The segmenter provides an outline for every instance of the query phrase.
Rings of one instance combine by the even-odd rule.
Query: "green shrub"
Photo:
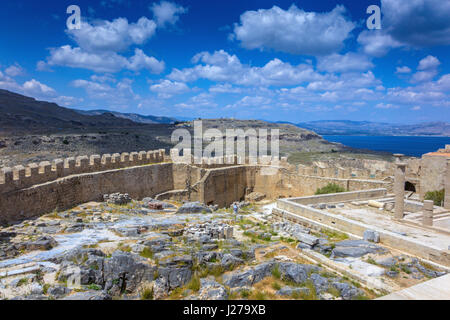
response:
[[[152,248],[147,247],[146,246],[140,254],[140,256],[145,257],[143,258],[153,259],[154,254],[152,250],[150,249]]]
[[[187,286],[187,288],[195,292],[197,292],[201,289],[200,288],[201,285],[199,276],[196,273],[192,278],[191,280]]]
[[[434,205],[441,206],[444,200],[444,196],[445,192],[443,188],[442,190],[438,191],[432,191],[426,192],[425,196],[425,200],[433,200],[434,204]]]
[[[272,288],[275,290],[279,290],[281,289],[281,285],[277,282],[273,282],[272,284]]]
[[[326,187],[319,188],[316,190],[315,195],[328,194],[344,192],[348,191],[346,189],[334,183],[330,183],[325,186]]]
[[[144,289],[143,289],[141,293],[141,300],[152,300],[154,299],[153,288],[148,287]]]
[[[102,287],[96,284],[91,284],[86,287],[91,290],[95,290],[97,291],[102,290]]]
[[[279,269],[278,265],[274,265],[276,266],[272,269],[272,276],[277,279],[280,279],[281,277],[281,273]]]

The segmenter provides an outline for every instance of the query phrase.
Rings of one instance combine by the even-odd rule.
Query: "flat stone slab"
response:
[[[385,296],[377,299],[378,300],[450,300],[450,274],[445,275],[416,285],[391,294]]]
[[[364,240],[346,240],[335,243],[336,247],[332,250],[332,257],[360,257],[365,255],[369,253],[381,253],[386,252],[386,249],[374,244]]]

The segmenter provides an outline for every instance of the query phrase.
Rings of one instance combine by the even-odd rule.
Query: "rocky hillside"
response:
[[[123,113],[114,111],[102,110],[91,110],[87,111],[81,110],[74,110],[79,113],[85,115],[91,115],[89,116],[95,115],[112,114],[118,118],[128,119],[132,121],[137,123],[154,124],[156,123],[169,124],[177,122],[177,119],[173,118],[156,116],[148,115],[142,115],[134,113]]]
[[[162,118],[150,116],[115,114],[102,110],[81,113],[77,110],[61,107],[54,103],[45,102],[0,89],[0,167],[16,165],[81,155],[128,152],[163,148],[168,149],[174,145],[171,141],[171,135],[176,128],[185,128],[191,131],[193,136],[193,121],[172,123],[172,118]],[[204,130],[215,128],[226,134],[226,129],[242,129],[246,131],[250,129],[280,129],[280,151],[282,155],[288,155],[295,152],[332,152],[346,150],[342,145],[328,142],[314,132],[288,124],[281,124],[255,120],[213,119],[202,120]],[[146,121],[158,121],[170,123],[142,123]]]
[[[225,135],[227,129],[239,130],[240,129],[244,130],[244,132],[250,129],[255,129],[258,136],[261,129],[267,129],[268,136],[270,136],[270,130],[279,129],[280,152],[287,155],[296,152],[327,152],[344,150],[346,148],[340,144],[328,142],[314,132],[309,130],[300,128],[290,124],[275,123],[258,120],[246,120],[224,119],[202,119],[203,132],[209,129],[218,129]],[[192,132],[194,128],[194,122],[190,121],[178,125],[179,128],[186,128]],[[270,148],[270,141],[267,146]]]
[[[64,130],[77,130],[82,131],[101,128],[135,127],[139,125],[128,119],[119,118],[110,113],[91,116],[81,114],[71,109],[58,106],[57,104],[43,101],[38,101],[33,98],[0,89],[0,134],[7,135],[25,133],[41,133],[56,132]]]

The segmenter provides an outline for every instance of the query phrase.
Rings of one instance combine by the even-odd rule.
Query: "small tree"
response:
[[[344,192],[348,191],[346,189],[334,183],[330,183],[325,186],[326,187],[319,188],[316,190],[315,195],[328,194]]]
[[[443,188],[442,190],[436,191],[438,190],[426,192],[425,196],[425,200],[433,200],[435,206],[441,206],[444,200],[444,196],[445,192]]]

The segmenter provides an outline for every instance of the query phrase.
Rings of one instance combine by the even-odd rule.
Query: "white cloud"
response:
[[[266,97],[260,96],[246,96],[233,105],[233,107],[261,107],[269,104],[273,101],[271,99]]]
[[[414,74],[411,80],[413,82],[423,82],[432,80],[438,73],[437,68],[440,64],[440,62],[436,57],[429,55],[421,60],[420,60],[419,64],[417,68],[419,71]]]
[[[194,68],[187,68],[182,70],[174,69],[168,77],[168,79],[185,82],[191,82],[202,78],[213,81],[224,82],[229,82],[234,84],[250,86],[289,85],[294,85],[309,81],[321,80],[323,76],[316,72],[312,66],[308,64],[302,64],[295,66],[275,58],[262,67],[251,67],[241,63],[237,56],[228,54],[227,52],[221,50],[213,53],[203,52],[196,55],[192,60],[195,63],[204,63],[196,65]]]
[[[142,69],[148,70],[155,74],[159,74],[164,71],[165,67],[165,63],[162,61],[158,61],[156,58],[147,56],[141,49],[135,49],[135,55],[131,57],[126,65],[126,68],[133,71],[138,71]]]
[[[134,93],[132,86],[133,81],[130,79],[124,78],[112,85],[106,83],[102,83],[88,80],[80,79],[72,81],[71,85],[76,88],[81,88],[85,90],[88,95],[92,100],[96,100],[101,101],[102,104],[107,103],[111,107],[128,108],[131,103],[140,99],[140,96]]]
[[[41,83],[38,81],[34,79],[27,81],[23,84],[23,88],[26,93],[33,95],[38,95],[38,96],[42,95],[46,96],[48,95],[52,95],[56,94],[56,91],[52,88],[46,85]]]
[[[418,82],[415,86],[403,87],[394,87],[388,89],[385,99],[389,101],[401,104],[417,105],[418,104],[437,107],[450,107],[450,74],[445,74],[436,81],[432,81]]]
[[[148,70],[153,73],[158,74],[163,71],[165,66],[164,62],[158,60],[153,57],[148,57],[139,49],[135,49],[135,55],[128,59],[113,52],[98,53],[92,53],[84,51],[80,48],[72,48],[71,46],[68,45],[58,48],[51,49],[51,54],[46,63],[50,66],[64,66],[74,68],[81,68],[91,70],[96,72],[115,73],[125,69],[136,71],[143,69]]]
[[[211,108],[215,108],[219,105],[214,101],[213,95],[208,93],[201,93],[197,95],[192,97],[185,102],[181,103],[175,105],[175,107],[183,109],[192,109],[190,110],[198,109],[200,109],[196,111],[206,110],[210,111]]]
[[[56,103],[61,106],[67,107],[71,107],[76,106],[83,102],[85,100],[82,98],[78,98],[70,96],[58,96],[58,97],[51,99],[50,100]]]
[[[25,73],[25,71],[20,65],[17,64],[13,65],[12,65],[6,69],[5,68],[5,73],[10,76],[13,77],[14,77],[26,74]]]
[[[440,64],[440,62],[436,57],[429,55],[421,60],[420,60],[417,70],[428,70],[437,68]]]
[[[15,80],[8,76],[4,74],[0,71],[0,88],[2,89],[19,92],[20,90],[21,92],[22,88]]]
[[[174,95],[184,93],[189,91],[189,88],[185,83],[181,82],[171,81],[166,79],[166,80],[159,81],[161,82],[150,86],[150,91],[158,93],[159,98],[170,98]]]
[[[93,53],[106,52],[118,52],[126,50],[130,45],[142,45],[155,34],[156,26],[155,22],[142,16],[136,23],[128,23],[127,18],[118,18],[110,22],[105,20],[98,21],[93,24],[82,22],[81,29],[65,30],[74,40],[82,50]]]
[[[430,70],[426,71],[421,71],[414,73],[412,78],[411,81],[415,83],[419,82],[423,82],[432,80],[437,74],[438,73],[437,70]]]
[[[227,84],[219,84],[212,86],[209,88],[209,92],[216,93],[241,93],[242,91],[242,89],[237,87],[233,87],[231,84],[225,83]]]
[[[174,25],[179,19],[179,15],[186,13],[187,9],[181,6],[171,2],[165,1],[161,1],[159,4],[155,3],[149,8],[153,13],[158,26],[163,27],[169,24]]]
[[[412,70],[408,67],[407,66],[403,66],[401,67],[396,67],[396,73],[399,74],[406,74],[411,73]]]
[[[379,103],[375,106],[375,108],[382,109],[398,109],[399,107],[399,106],[391,104]]]
[[[365,71],[366,71],[374,67],[373,63],[365,56],[357,53],[349,52],[343,55],[335,54],[318,58],[317,69],[322,71],[335,72]]]
[[[240,16],[240,24],[235,24],[232,37],[240,41],[243,47],[249,49],[270,49],[294,54],[317,55],[324,55],[333,53],[339,51],[343,46],[344,40],[348,38],[351,31],[355,28],[355,24],[345,17],[346,9],[342,6],[338,6],[331,11],[326,13],[306,12],[293,5],[286,11],[276,6],[270,9],[260,9],[256,11],[247,11]]]
[[[394,48],[398,48],[403,46],[403,44],[395,40],[388,34],[383,30],[365,30],[359,34],[357,41],[363,46],[363,50],[366,54],[371,55],[377,57],[381,57],[385,55],[390,49]]]

